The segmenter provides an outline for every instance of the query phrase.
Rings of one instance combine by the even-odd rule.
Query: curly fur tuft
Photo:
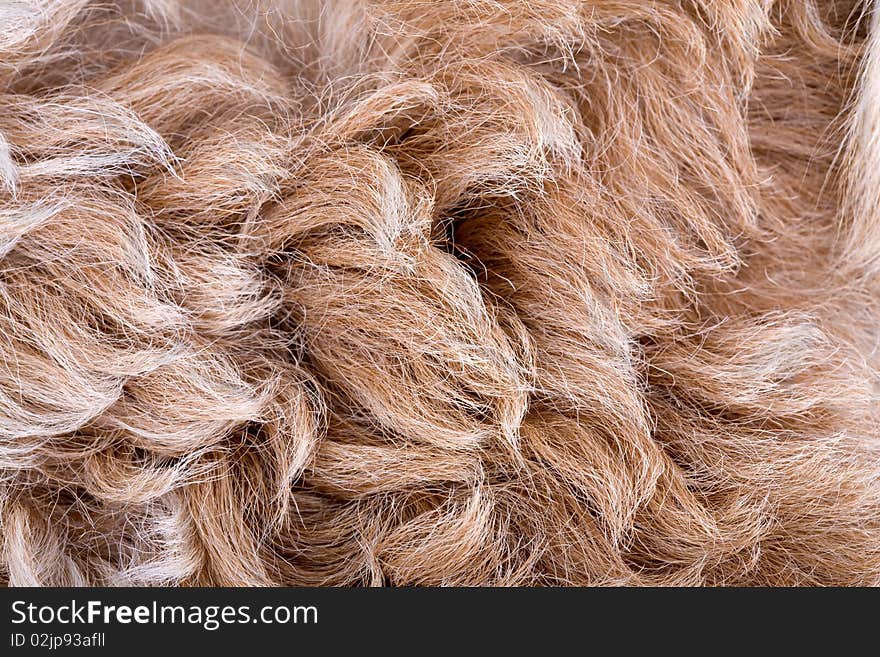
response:
[[[844,0],[467,0],[430,3],[411,0],[14,0],[0,3],[0,577],[10,585],[860,585],[880,583],[880,26],[870,4]]]

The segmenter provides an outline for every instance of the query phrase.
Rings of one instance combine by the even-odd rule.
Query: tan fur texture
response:
[[[845,0],[270,0],[1,0],[0,5],[0,475],[3,581],[17,585],[874,585],[880,581],[880,24],[872,4]]]

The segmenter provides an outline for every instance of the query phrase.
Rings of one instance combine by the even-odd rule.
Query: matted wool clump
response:
[[[872,3],[843,0],[449,0],[222,0],[10,0],[0,3],[0,467],[3,581],[11,585],[858,585],[880,583],[880,34]]]

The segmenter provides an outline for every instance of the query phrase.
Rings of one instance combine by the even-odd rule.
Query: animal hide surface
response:
[[[1,0],[0,22],[0,581],[19,585],[880,585],[880,14],[872,2],[828,0]]]

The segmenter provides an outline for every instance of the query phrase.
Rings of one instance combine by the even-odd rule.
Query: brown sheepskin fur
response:
[[[880,584],[880,24],[873,3],[848,0],[11,0],[0,5],[0,580],[13,585],[871,585]]]

